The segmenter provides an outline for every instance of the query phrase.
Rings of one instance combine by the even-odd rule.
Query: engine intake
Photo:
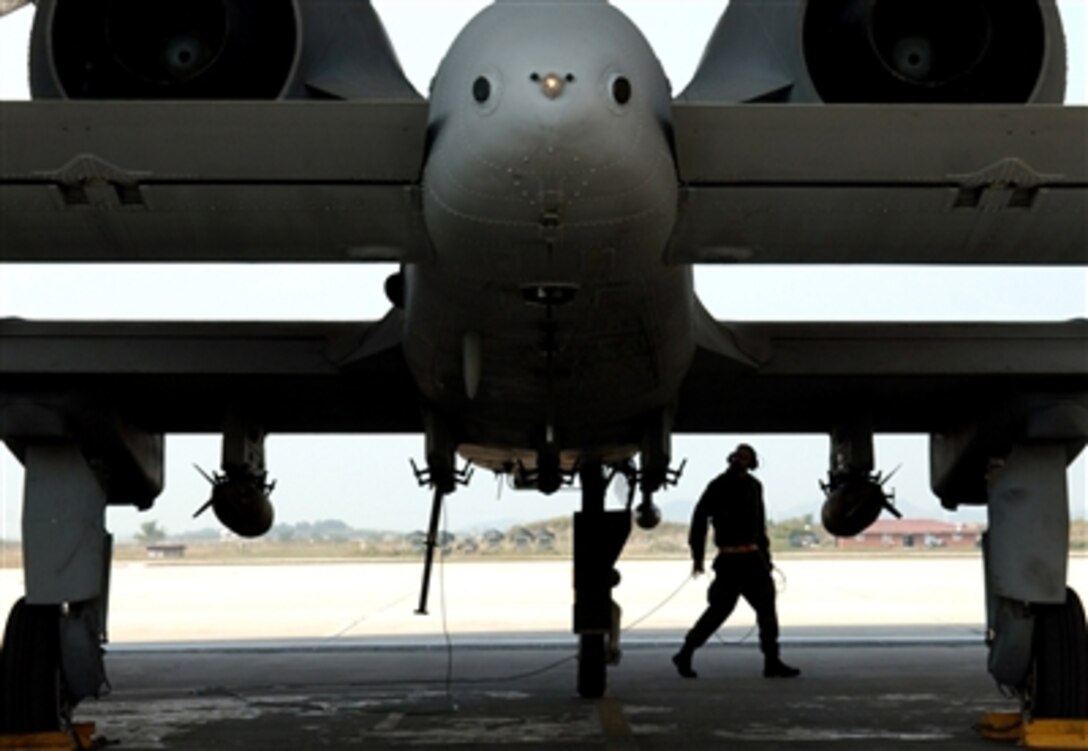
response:
[[[273,99],[279,96],[288,82],[298,54],[298,21],[292,0],[264,0],[258,3],[230,0],[55,0],[40,4],[32,44],[32,89],[35,97],[50,96],[105,99]]]
[[[710,40],[696,75],[680,98],[689,101],[787,103],[1041,104],[1062,102],[1065,95],[1067,53],[1057,0],[746,0],[731,0]]]
[[[35,98],[112,99],[204,99],[269,100],[281,98],[419,98],[400,67],[384,28],[368,0],[91,0],[39,0],[31,44],[31,90]]]
[[[1047,48],[1043,14],[1036,0],[812,0],[805,15],[803,34],[805,59],[814,87],[825,102],[998,103],[1022,103],[1030,100],[1043,71]]]

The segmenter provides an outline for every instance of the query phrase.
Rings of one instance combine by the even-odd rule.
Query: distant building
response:
[[[554,550],[556,545],[556,535],[550,530],[544,529],[539,531],[536,537],[536,543],[539,549],[549,551]]]
[[[810,530],[798,530],[790,533],[788,542],[791,548],[807,548],[818,547],[820,543],[820,538],[816,533]]]
[[[174,543],[153,543],[145,546],[147,556],[152,559],[179,559],[184,557],[187,547],[186,545]]]
[[[525,527],[520,527],[512,532],[511,538],[516,550],[525,550],[533,546],[536,541],[536,535],[529,529]]]
[[[954,523],[924,519],[880,519],[858,536],[847,538],[837,538],[836,547],[840,549],[955,549],[970,549],[979,547],[984,526],[980,524]]]
[[[412,549],[420,551],[425,550],[427,543],[427,534],[421,530],[417,530],[405,535],[403,539]],[[445,553],[450,553],[453,549],[453,545],[456,540],[456,536],[450,532],[440,531],[437,535],[436,544]]]

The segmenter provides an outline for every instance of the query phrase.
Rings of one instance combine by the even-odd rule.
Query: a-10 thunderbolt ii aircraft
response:
[[[150,508],[161,488],[164,433],[221,432],[224,449],[210,504],[223,523],[241,535],[261,534],[272,522],[263,438],[273,432],[420,432],[426,439],[421,481],[433,487],[432,552],[438,508],[464,477],[460,457],[545,493],[579,481],[583,505],[575,517],[573,626],[580,639],[577,690],[600,696],[614,645],[613,568],[633,522],[655,524],[654,494],[676,477],[669,445],[673,432],[825,432],[831,437],[824,524],[840,536],[860,533],[887,505],[871,451],[874,431],[930,434],[932,486],[945,507],[989,505],[985,571],[990,671],[1038,716],[1088,716],[1084,613],[1066,582],[1069,514],[1065,470],[1088,438],[1088,330],[1084,321],[1044,324],[732,324],[711,319],[692,291],[694,263],[1086,264],[1087,113],[1064,106],[1066,45],[1055,0],[732,0],[715,29],[690,29],[710,42],[692,83],[675,96],[653,51],[636,26],[604,0],[497,0],[460,31],[423,98],[406,81],[378,16],[366,0],[38,0],[29,61],[33,102],[0,104],[0,260],[7,262],[399,262],[385,289],[393,307],[381,321],[337,323],[126,323],[0,322],[0,435],[26,468],[23,538],[26,595],[9,616],[2,656],[3,725],[8,731],[57,727],[69,707],[102,687],[110,544],[103,518],[107,504]],[[606,483],[620,473],[633,489],[624,509],[606,510]]]

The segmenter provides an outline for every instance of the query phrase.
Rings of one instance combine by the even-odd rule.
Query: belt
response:
[[[718,546],[718,550],[719,554],[732,554],[743,553],[758,552],[759,548],[757,544],[746,544],[748,545],[730,546]]]

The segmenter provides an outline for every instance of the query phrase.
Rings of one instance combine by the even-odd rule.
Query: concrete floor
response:
[[[623,663],[610,673],[610,692],[599,702],[575,697],[569,562],[450,563],[437,570],[429,617],[413,616],[419,585],[419,564],[348,564],[264,566],[116,566],[110,616],[112,696],[80,706],[76,719],[98,721],[101,734],[128,749],[484,748],[518,746],[545,749],[855,749],[867,751],[926,747],[952,750],[994,747],[976,738],[971,727],[983,710],[1015,710],[1015,703],[1001,697],[986,673],[983,647],[981,565],[977,559],[783,559],[779,606],[785,658],[805,671],[795,682],[762,679],[751,610],[742,603],[717,641],[696,657],[700,679],[685,682],[676,675],[668,658],[704,606],[707,580],[690,581],[687,561],[622,562],[623,583],[616,591],[628,628]],[[0,601],[14,600],[21,590],[21,571],[0,571]],[[1073,558],[1069,581],[1088,594],[1088,559]]]
[[[805,671],[799,680],[770,680],[760,677],[761,659],[754,644],[710,645],[697,655],[698,680],[677,677],[668,660],[673,648],[649,642],[628,646],[621,665],[611,670],[609,691],[602,701],[580,700],[574,693],[575,662],[570,644],[558,644],[558,635],[550,646],[536,646],[524,639],[491,648],[453,645],[452,655],[442,646],[405,643],[374,648],[359,644],[328,649],[280,647],[239,651],[124,651],[110,655],[109,666],[117,690],[106,699],[82,705],[77,717],[97,721],[100,734],[128,749],[224,749],[411,748],[660,749],[849,749],[883,751],[921,748],[964,751],[994,747],[976,736],[971,727],[983,711],[1016,707],[999,695],[985,674],[985,654],[982,646],[937,642],[929,644],[790,643],[783,655]]]

